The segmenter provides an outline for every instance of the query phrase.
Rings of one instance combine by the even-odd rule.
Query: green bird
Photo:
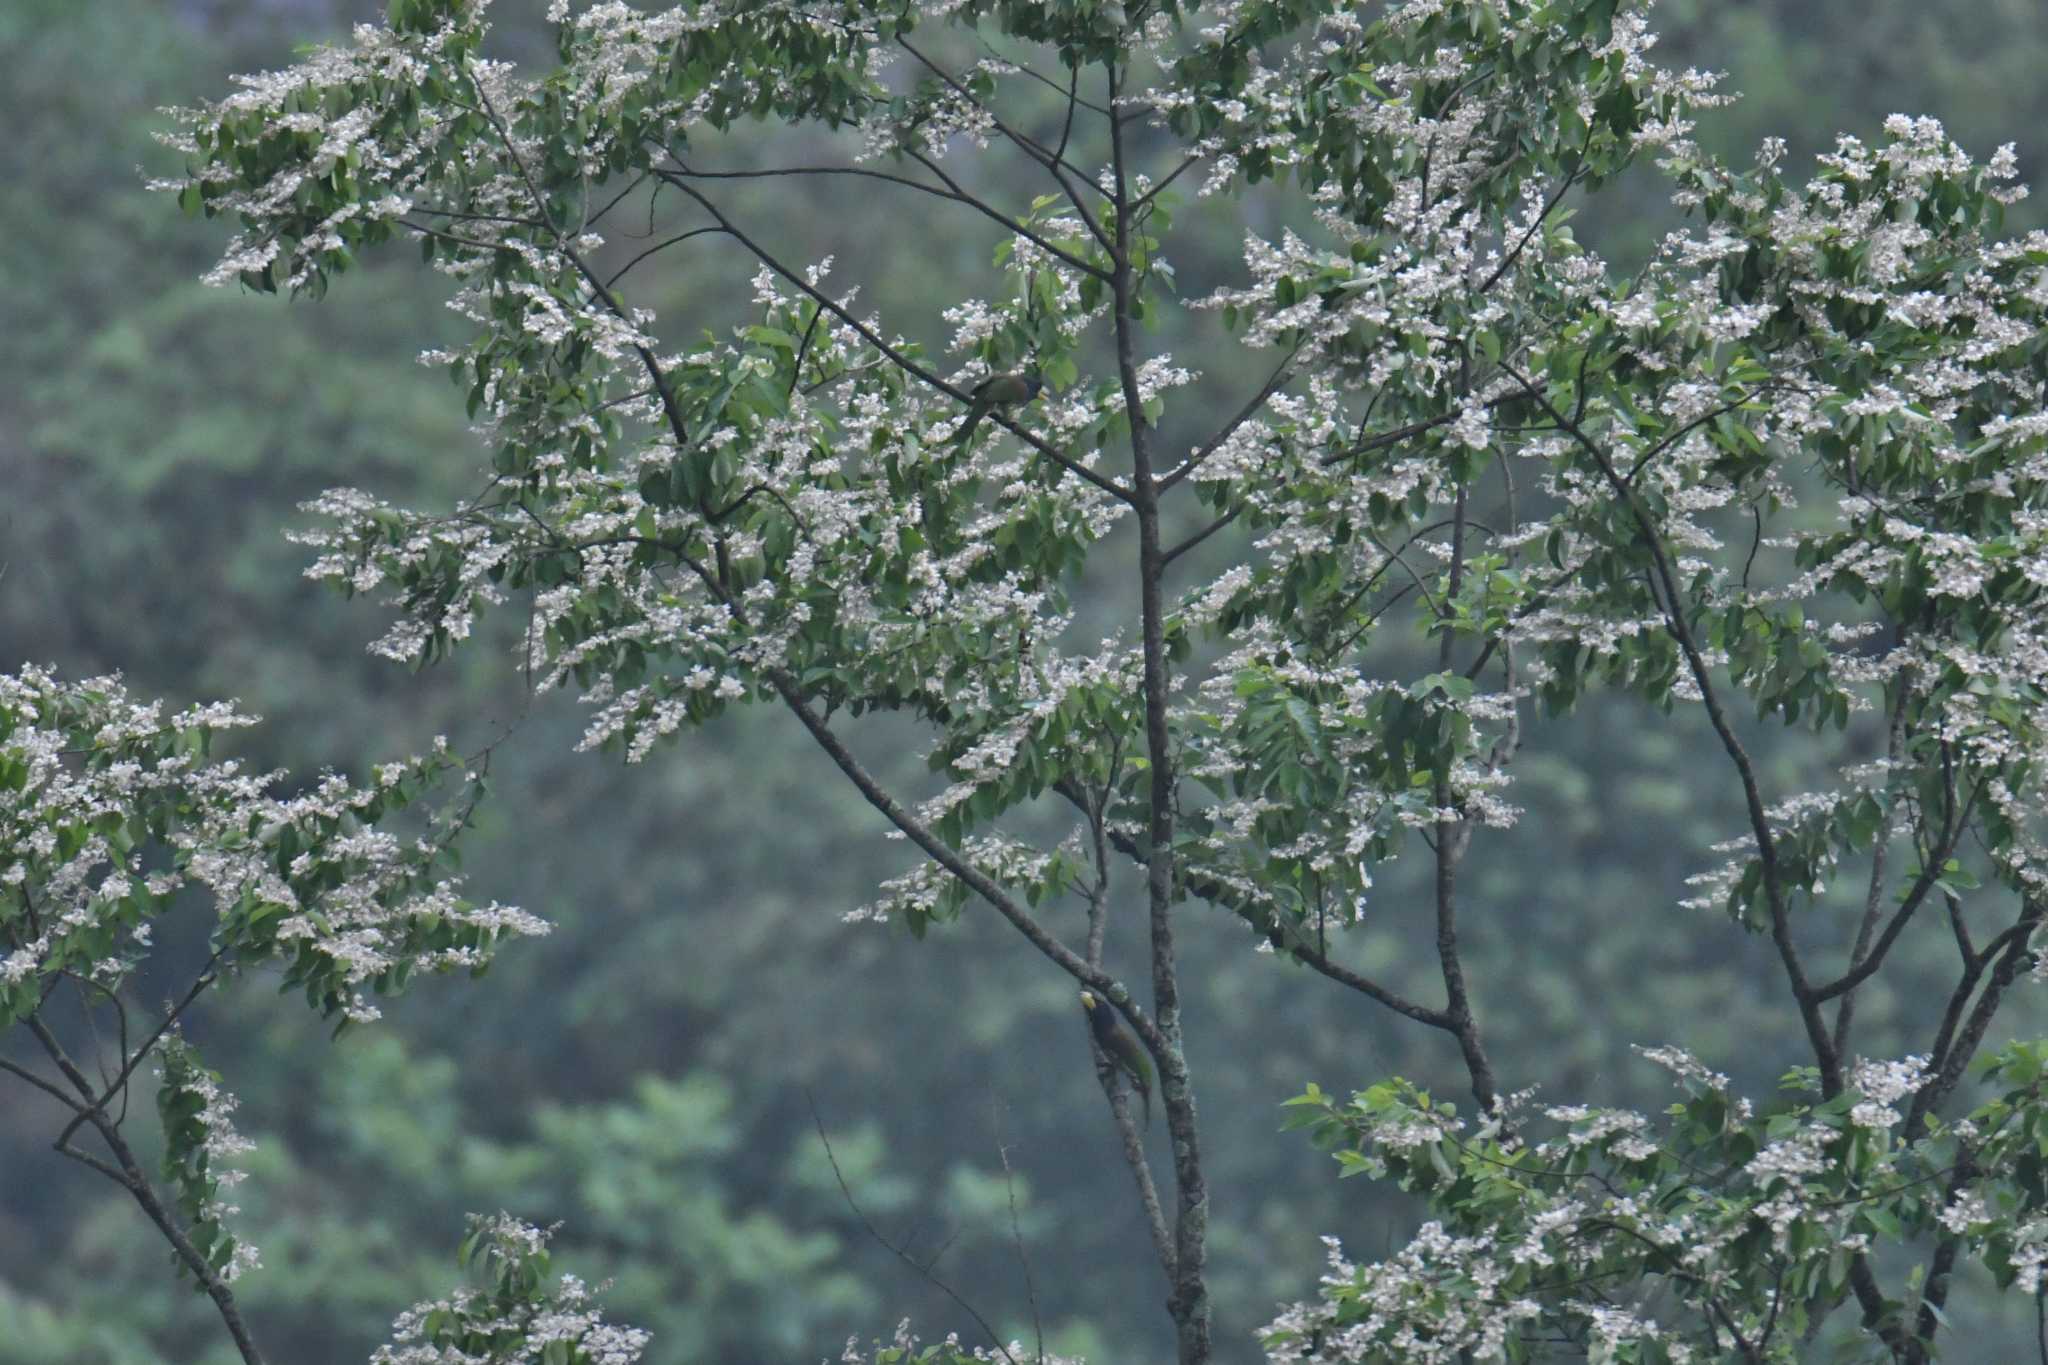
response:
[[[1116,1066],[1130,1077],[1133,1087],[1141,1095],[1147,1126],[1150,1121],[1150,1094],[1152,1083],[1152,1063],[1144,1047],[1119,1021],[1115,1009],[1106,1001],[1085,989],[1078,993],[1097,1044]]]
[[[977,383],[970,392],[971,404],[967,418],[955,442],[964,445],[970,440],[984,417],[995,408],[1010,408],[1035,399],[1044,388],[1043,376],[1034,368],[1028,368],[1020,371],[994,374]]]

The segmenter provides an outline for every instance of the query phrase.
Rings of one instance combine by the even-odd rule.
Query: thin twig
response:
[[[1579,178],[1579,168],[1567,173],[1551,197],[1543,206],[1541,212],[1535,215],[1530,224],[1512,250],[1506,254],[1496,268],[1480,286],[1477,292],[1483,296],[1504,276],[1523,252],[1535,234]],[[1585,143],[1580,150],[1581,163],[1592,138],[1593,130],[1589,126]]]
[[[715,225],[692,229],[672,236],[639,252],[605,281],[605,288],[614,288],[626,274],[643,260],[669,247],[698,236],[723,233],[724,229]]]
[[[1176,1201],[1171,1259],[1163,1258],[1172,1285],[1166,1307],[1176,1326],[1180,1360],[1199,1361],[1210,1358],[1212,1322],[1206,1273],[1209,1202],[1195,1102],[1183,1041],[1175,924],[1176,755],[1169,717],[1172,685],[1167,654],[1163,552],[1153,430],[1145,415],[1140,384],[1136,328],[1138,287],[1131,246],[1134,223],[1123,115],[1119,109],[1121,71],[1114,59],[1105,63],[1106,102],[1110,110],[1111,196],[1114,212],[1112,307],[1117,369],[1129,426],[1132,503],[1138,529],[1137,564],[1147,785],[1147,839],[1152,856],[1147,868],[1146,899],[1154,1009],[1160,1046],[1153,1048],[1170,1142]],[[1127,1149],[1136,1135],[1126,1133]]]
[[[1197,547],[1215,533],[1222,530],[1234,522],[1244,510],[1244,504],[1240,504],[1209,523],[1207,527],[1193,534],[1162,554],[1160,566],[1164,567],[1185,553]]]
[[[995,1350],[1011,1365],[1019,1365],[1008,1348],[979,1311],[933,1271],[936,1255],[931,1263],[920,1262],[897,1243],[892,1242],[879,1231],[858,1204],[838,1163],[814,1098],[806,1087],[806,1099],[819,1137],[847,1206],[870,1237],[948,1297],[977,1323]]]
[[[981,46],[996,60],[1014,68],[1017,72],[1036,81],[1058,94],[1071,105],[1081,107],[1106,118],[1111,112],[1099,104],[1078,96],[1078,67],[1069,68],[1070,74],[1074,78],[1067,87],[1061,87],[1055,81],[1025,64],[1002,54],[984,38],[980,38]],[[1064,140],[1060,149],[1064,149]]]
[[[0,1057],[0,1070],[13,1075],[42,1091],[75,1113],[86,1113],[84,1106],[61,1088],[12,1061]]]
[[[1893,817],[1887,809],[1875,836],[1864,910],[1849,958],[1850,967],[1858,965],[1866,955],[1879,917]],[[1888,730],[1887,759],[1896,764],[1903,747],[1905,705],[1909,689],[1902,677]],[[1854,1007],[1854,990],[1844,993],[1838,1005],[1833,1036],[1837,1054],[1845,1053]],[[1963,952],[1966,968],[1973,956],[1965,941]],[[1959,917],[1952,919],[1958,931],[1966,936]]]
[[[1044,1365],[1045,1355],[1043,1325],[1029,1256],[1022,1236],[1014,1184],[1014,1176],[1002,1131],[1001,1103],[997,1100],[992,1103],[992,1114],[997,1130],[997,1148],[1004,1174],[1012,1241],[1024,1279],[1032,1317],[1038,1365]]]
[[[1275,367],[1263,385],[1233,416],[1179,466],[1160,478],[1159,485],[1161,493],[1169,491],[1188,476],[1227,442],[1243,424],[1252,418],[1291,377],[1293,363],[1308,340],[1304,336]]]
[[[1940,878],[1945,864],[1953,854],[1968,824],[1982,789],[1973,789],[1958,811],[1951,767],[1947,790],[1948,809],[1945,813],[1943,829],[1932,855],[1926,858],[1919,874],[1907,889],[1884,930],[1865,957],[1833,981],[1809,990],[1813,998],[1822,1002],[1851,990],[1878,970],[1907,924],[1914,916]],[[1945,763],[1948,746],[1944,744]]]
[[[1050,149],[1005,123],[977,99],[950,73],[922,53],[900,34],[897,43],[964,100],[989,118],[992,125],[1008,140],[1048,171],[1088,230],[1105,249],[1114,253],[1115,247],[1110,237],[1069,181],[1067,175],[1071,173],[1085,185],[1086,177]],[[1110,117],[1113,126],[1116,121],[1113,112]]]
[[[728,234],[770,269],[813,298],[904,371],[962,403],[971,406],[973,397],[947,382],[884,339],[869,326],[807,280],[801,272],[792,270],[739,230],[707,197],[683,179],[669,181],[697,202],[726,228]],[[1128,489],[1076,461],[996,408],[986,414],[1065,470],[1127,504],[1132,496]]]
[[[108,1084],[98,1098],[91,1101],[89,1108],[80,1110],[61,1133],[57,1141],[59,1145],[66,1144],[79,1126],[96,1114],[104,1113],[104,1107],[117,1090],[125,1091],[126,1083],[133,1072],[150,1053],[166,1032],[173,1027],[202,991],[218,979],[215,970],[228,948],[224,945],[212,954],[182,999],[166,1012],[164,1019],[132,1055],[124,1055],[124,1063],[116,1077]]]
[[[912,148],[904,152],[940,178],[942,186],[933,186],[908,177],[864,167],[803,166],[724,171],[700,171],[678,161],[677,172],[693,179],[748,179],[815,176],[849,176],[883,181],[966,206],[1036,245],[1074,269],[1105,280],[1108,274],[1103,268],[1076,255],[1040,235],[1027,224],[1008,215],[969,192],[928,157]]]
[[[1465,819],[1440,816],[1436,823],[1435,876],[1436,948],[1446,995],[1445,1015],[1464,1057],[1473,1094],[1482,1113],[1492,1112],[1496,1104],[1496,1084],[1472,1009],[1458,942],[1456,876],[1467,840],[1460,833],[1468,827]],[[1445,608],[1435,613],[1443,620],[1449,604],[1462,590],[1465,566],[1468,487],[1461,480],[1456,490]],[[1452,668],[1454,639],[1448,628],[1440,637],[1438,666],[1445,673]],[[1434,784],[1434,800],[1440,813],[1452,808],[1448,777],[1440,777]]]

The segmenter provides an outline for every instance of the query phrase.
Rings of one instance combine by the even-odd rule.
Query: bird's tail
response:
[[[977,404],[970,411],[960,431],[953,439],[953,444],[964,446],[968,443],[988,411],[987,407]]]

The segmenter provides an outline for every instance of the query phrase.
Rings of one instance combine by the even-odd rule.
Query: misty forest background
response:
[[[842,918],[909,857],[784,715],[742,713],[636,767],[573,751],[585,718],[568,696],[526,701],[510,655],[521,613],[493,618],[494,638],[419,676],[364,654],[383,616],[304,581],[305,553],[283,541],[299,501],[341,482],[428,506],[475,485],[482,457],[444,375],[414,362],[421,345],[456,335],[440,280],[394,250],[318,309],[201,287],[226,229],[187,221],[141,182],[171,165],[150,139],[160,105],[193,102],[383,9],[367,0],[7,0],[0,12],[0,642],[0,671],[42,662],[74,677],[120,669],[138,696],[234,698],[269,720],[240,749],[254,766],[360,771],[447,734],[465,752],[517,725],[492,762],[496,796],[464,853],[474,896],[515,902],[554,921],[552,937],[510,948],[484,983],[428,981],[331,1046],[321,1021],[252,980],[213,999],[189,1031],[243,1099],[237,1122],[260,1143],[239,1198],[265,1267],[236,1290],[278,1360],[362,1360],[400,1307],[442,1291],[466,1209],[563,1222],[557,1263],[594,1281],[613,1277],[612,1315],[656,1333],[648,1361],[818,1360],[909,1315],[928,1337],[966,1323],[863,1231],[841,1197],[812,1124],[813,1099],[856,1198],[886,1233],[940,1260],[940,1273],[1007,1333],[1031,1332],[1001,1153],[1006,1147],[1048,1345],[1104,1363],[1170,1355],[1163,1287],[1097,1087],[1071,982],[976,912],[926,940]],[[1480,841],[1468,865],[1468,962],[1502,1079],[1549,1099],[1662,1107],[1669,1090],[1628,1045],[1682,1042],[1754,1094],[1804,1058],[1767,942],[1673,904],[1741,817],[1706,724],[1596,697],[1550,733],[1576,737],[1517,763],[1518,828]],[[1349,1180],[1280,1123],[1278,1104],[1311,1080],[1340,1091],[1397,1072],[1462,1097],[1453,1045],[1264,954],[1227,915],[1191,902],[1182,947],[1189,1035],[1215,1201],[1211,1261],[1220,1359],[1256,1359],[1252,1330],[1313,1286],[1328,1232],[1365,1258],[1403,1243],[1416,1213],[1392,1191]],[[1655,13],[1666,63],[1724,69],[1745,98],[1700,129],[1707,147],[1744,160],[1765,134],[1785,135],[1799,160],[1898,111],[1936,115],[1976,155],[2017,139],[2023,179],[2039,183],[2048,146],[2048,17],[2034,0],[1666,0]],[[229,1343],[123,1193],[48,1150],[57,1112],[19,1086],[0,1099],[0,1365],[226,1361]],[[942,307],[991,286],[985,225],[874,192],[807,202],[805,188],[762,182],[732,204],[801,257],[827,255],[894,327],[939,342]],[[1419,859],[1387,869],[1347,955],[1431,995]],[[673,331],[733,325],[752,269],[734,250],[674,255],[640,287]],[[1186,297],[1236,275],[1243,229],[1280,230],[1257,197],[1208,205],[1201,251],[1176,260]],[[1648,174],[1577,225],[1624,267],[1673,221]],[[1910,1051],[1927,1033],[1910,977],[1889,974],[1857,1001],[1872,1056]],[[541,0],[498,0],[499,54],[546,56]],[[1776,790],[1810,786],[1810,739],[1785,731],[1762,742]],[[874,725],[860,739],[905,790],[923,790],[923,758]],[[1213,326],[1170,339],[1178,359],[1226,377],[1238,363]],[[206,925],[194,915],[165,946],[188,965],[204,958]],[[1130,915],[1111,944],[1111,970],[1132,972],[1143,927]],[[2016,1033],[2048,1032],[2039,996],[2007,1011]],[[2034,227],[2048,205],[2030,200],[2011,221]],[[747,165],[743,129],[723,164]]]

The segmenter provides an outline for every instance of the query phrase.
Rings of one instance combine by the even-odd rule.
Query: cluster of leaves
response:
[[[881,335],[823,289],[823,269],[758,281],[760,320],[649,370],[652,321],[596,269],[598,216],[559,197],[590,186],[588,162],[554,168],[547,151],[596,137],[620,171],[690,184],[679,154],[692,119],[724,120],[738,51],[833,27],[825,18],[751,6],[644,17],[605,8],[564,21],[564,71],[530,84],[474,57],[481,5],[378,31],[188,118],[195,174],[175,187],[191,208],[239,216],[252,236],[230,248],[220,280],[232,280],[255,251],[270,284],[309,289],[388,224],[415,231],[462,289],[457,303],[480,327],[473,343],[442,356],[496,445],[493,487],[454,517],[424,521],[361,492],[332,492],[313,506],[337,525],[302,537],[323,552],[314,572],[354,592],[392,584],[403,616],[376,648],[395,658],[430,662],[470,635],[476,616],[515,589],[536,589],[531,662],[543,687],[575,681],[598,709],[586,741],[642,757],[657,741],[742,699],[798,688],[832,706],[909,708],[944,727],[938,751],[965,784],[931,809],[954,837],[1047,790],[1055,778],[1099,759],[1102,722],[1134,672],[1128,660],[1068,667],[1044,647],[1067,624],[1067,582],[1119,513],[1106,481],[1065,478],[1095,459],[1050,445],[1093,447],[1129,426],[1114,380],[1095,382],[1048,418],[1050,462],[940,440],[958,409],[908,391],[905,373],[931,381],[916,347]],[[1104,247],[1042,200],[1017,223],[1023,235],[1003,252],[1017,296],[997,310],[966,310],[960,332],[975,361],[958,383],[1030,353],[1056,383],[1075,379],[1074,334],[1103,312]],[[435,122],[429,140],[416,113],[460,84],[484,122]],[[904,115],[870,77],[859,105],[881,126]],[[771,96],[785,117],[813,113],[803,96]],[[310,114],[349,134],[346,156]],[[1190,378],[1162,368],[1146,384],[1166,387]],[[253,141],[277,152],[258,164],[241,153]],[[1022,750],[1034,760],[1013,776],[1006,760]],[[1065,732],[1087,741],[1055,753]]]
[[[1819,1329],[1845,1296],[1858,1253],[1930,1232],[1951,1232],[2003,1285],[2038,1291],[2048,1235],[2039,1153],[2048,1131],[2043,1044],[2014,1044],[1984,1061],[1984,1080],[1999,1093],[1965,1117],[1912,1136],[1909,1100],[1928,1078],[1924,1058],[1860,1063],[1849,1088],[1824,1101],[1811,1067],[1788,1074],[1780,1101],[1762,1108],[1731,1092],[1727,1080],[1676,1049],[1644,1053],[1672,1071],[1683,1095],[1659,1122],[1632,1111],[1567,1105],[1526,1116],[1504,1108],[1474,1132],[1454,1109],[1407,1082],[1388,1081],[1341,1100],[1313,1086],[1291,1102],[1290,1124],[1332,1151],[1346,1175],[1388,1179],[1424,1198],[1435,1216],[1406,1247],[1370,1265],[1352,1265],[1333,1240],[1321,1300],[1288,1308],[1264,1333],[1273,1361],[1357,1360],[1383,1350],[1404,1361],[1586,1359],[1654,1365],[1729,1359],[1790,1362],[1810,1358]],[[1919,1285],[1904,1308],[1920,1308]]]
[[[552,1233],[502,1214],[489,1217],[475,1216],[459,1250],[459,1262],[482,1282],[481,1288],[462,1287],[445,1299],[417,1305],[395,1319],[392,1341],[371,1355],[372,1365],[454,1365],[458,1362],[548,1365],[634,1365],[651,1339],[646,1331],[605,1322],[590,1289],[570,1274],[552,1280],[548,1243]]]
[[[918,356],[824,292],[818,270],[763,277],[761,321],[654,367],[650,323],[599,270],[593,174],[651,177],[701,199],[682,151],[697,119],[722,127],[748,79],[756,115],[868,121],[873,147],[934,168],[918,141],[945,100],[987,100],[999,67],[926,83],[934,101],[904,103],[866,69],[915,15],[863,13],[868,45],[815,63],[853,94],[822,105],[741,53],[848,31],[849,16],[755,7],[645,15],[611,7],[563,20],[563,69],[535,82],[475,59],[482,7],[464,5],[376,32],[187,118],[194,173],[174,186],[192,207],[240,216],[271,276],[308,289],[333,266],[320,244],[370,245],[389,223],[413,231],[457,280],[478,340],[443,357],[498,444],[495,487],[452,518],[419,518],[357,492],[323,498],[318,573],[353,591],[391,583],[404,615],[378,648],[402,659],[437,658],[509,587],[539,586],[531,648],[545,683],[575,679],[600,709],[589,738],[642,756],[653,742],[741,697],[798,689],[831,705],[907,707],[933,723],[956,789],[927,810],[953,842],[1069,778],[1117,776],[1134,797],[1145,769],[1109,758],[1135,746],[1135,714],[1080,697],[1127,687],[1133,655],[1058,656],[1072,577],[1129,498],[1091,468],[1106,443],[1162,418],[1165,391],[1194,378],[1160,356],[1140,367],[1137,411],[1115,377],[1089,381],[1075,365],[1082,336],[1101,323],[1114,256],[1098,225],[1117,207],[1079,187],[1034,201],[997,257],[1016,287],[1010,304],[953,310],[970,377],[1029,356],[1075,397],[1048,411],[1026,461],[946,447],[929,436],[948,386]],[[1355,244],[1327,258],[1256,257],[1257,286],[1216,299],[1253,344],[1289,343],[1331,374],[1384,378],[1393,352],[1408,406],[1439,412],[1442,382],[1472,370],[1455,337],[1499,355],[1557,293],[1522,283],[1546,254],[1577,276],[1584,262],[1533,203],[1507,221],[1527,182],[1596,183],[1626,164],[1644,128],[1673,126],[1708,90],[1642,62],[1643,31],[1604,5],[1420,7],[1368,23],[1330,14],[1327,41],[1304,68],[1245,69],[1260,39],[1317,17],[1322,7],[1254,6],[1172,52],[1177,12],[1154,6],[1141,30],[1077,6],[1057,41],[1092,52],[1106,22],[1122,44],[1158,45],[1159,85],[1136,97],[1172,128],[1234,79],[1243,114],[1195,143],[1227,183],[1288,169],[1333,206],[1325,216]],[[1337,903],[1359,892],[1359,856],[1389,857],[1422,814],[1493,784],[1468,723],[1432,721],[1457,743],[1383,756],[1371,741],[1388,719],[1346,685],[1379,606],[1369,591],[1400,558],[1385,538],[1415,534],[1478,467],[1485,436],[1461,427],[1449,450],[1392,451],[1390,469],[1328,468],[1342,391],[1324,386],[1284,425],[1251,420],[1174,473],[1226,518],[1285,533],[1291,552],[1239,587],[1226,579],[1189,596],[1164,633],[1178,654],[1210,623],[1239,635],[1256,619],[1331,673],[1290,682],[1353,740],[1319,762],[1325,780],[1270,803],[1248,872],[1232,847],[1244,821],[1226,804],[1185,851],[1208,885],[1249,884],[1277,863],[1313,863]],[[1174,716],[1188,772],[1249,766],[1245,710],[1192,703]],[[1499,558],[1468,576],[1478,591],[1447,598],[1467,631],[1496,630],[1544,593]],[[1173,275],[1161,252],[1171,196],[1148,192],[1129,216],[1130,317]],[[1514,234],[1514,249],[1482,289],[1460,287],[1458,266]],[[417,110],[460,87],[465,113],[419,134]],[[254,139],[281,149],[256,169],[223,151]],[[1224,688],[1271,659],[1272,647],[1215,671]],[[354,180],[334,186],[335,129],[346,129]],[[1420,179],[1422,203],[1388,189],[1393,168]],[[1079,733],[1045,720],[1079,702],[1089,723]],[[1004,11],[1025,38],[1050,17]],[[1500,721],[1502,701],[1466,696],[1471,709]]]
[[[228,1220],[241,1211],[223,1197],[245,1178],[247,1172],[228,1164],[254,1146],[232,1126],[235,1098],[221,1087],[221,1074],[204,1066],[191,1046],[174,1033],[158,1044],[160,1086],[156,1102],[165,1137],[164,1172],[176,1191],[178,1208],[186,1220],[188,1237],[200,1255],[224,1282],[232,1282],[259,1264],[255,1247],[229,1229]]]
[[[1180,66],[1186,88],[1156,97],[1167,118],[1216,161],[1208,191],[1280,176],[1299,182],[1335,244],[1248,241],[1249,284],[1206,299],[1249,346],[1282,349],[1311,379],[1304,394],[1240,425],[1190,472],[1203,503],[1256,532],[1251,559],[1185,600],[1188,616],[1214,625],[1232,645],[1191,724],[1190,772],[1253,782],[1192,819],[1188,862],[1261,929],[1292,942],[1355,921],[1372,869],[1449,812],[1498,827],[1517,813],[1495,794],[1516,744],[1531,619],[1569,582],[1520,563],[1522,545],[1565,542],[1568,522],[1516,522],[1515,456],[1545,456],[1542,413],[1511,392],[1510,371],[1550,367],[1540,348],[1593,303],[1600,269],[1563,226],[1562,196],[1609,179],[1693,111],[1720,102],[1708,79],[1651,65],[1641,16],[1610,5],[1456,4],[1328,14],[1317,37],[1266,70],[1245,49],[1308,18],[1310,7],[1253,6]],[[1439,639],[1481,642],[1471,662],[1399,682],[1377,673],[1381,617],[1418,591]],[[1481,480],[1498,464],[1506,526],[1474,507]],[[1584,613],[1582,643],[1613,633],[1613,613]],[[1505,664],[1503,691],[1478,686],[1487,663]]]
[[[465,901],[449,873],[450,841],[465,823],[478,792],[443,813],[431,835],[406,841],[383,827],[462,766],[446,751],[383,766],[369,789],[330,775],[295,796],[278,795],[282,775],[245,773],[238,761],[210,757],[215,734],[254,722],[228,705],[197,706],[165,719],[161,703],[135,703],[115,677],[70,682],[34,667],[0,677],[0,949],[0,1030],[33,1035],[72,1090],[8,1063],[74,1112],[57,1146],[123,1183],[160,1221],[166,1217],[120,1134],[131,1075],[154,1054],[161,1079],[157,1105],[165,1137],[163,1167],[186,1225],[173,1241],[187,1270],[216,1292],[257,1264],[256,1249],[226,1226],[237,1209],[226,1197],[245,1173],[230,1164],[251,1146],[233,1127],[234,1099],[177,1030],[204,990],[223,978],[270,966],[341,1028],[378,1014],[366,995],[399,991],[416,971],[485,970],[502,938],[545,932],[544,923],[516,909]],[[150,959],[157,927],[189,891],[204,891],[213,902],[212,955],[145,1037],[130,1028],[132,980]],[[41,1017],[52,994],[66,983],[76,986],[89,1012],[107,1010],[119,1020],[118,1049],[95,1088]],[[110,1165],[69,1145],[71,1134],[87,1123],[105,1139],[116,1161]]]
[[[215,911],[213,975],[276,964],[314,1007],[344,1024],[377,1016],[366,994],[400,990],[416,971],[484,970],[502,939],[545,932],[544,923],[509,906],[474,904],[460,896],[449,843],[481,794],[482,774],[470,770],[464,800],[443,810],[437,831],[407,840],[379,827],[465,768],[447,749],[380,766],[373,786],[359,789],[333,773],[296,795],[277,795],[283,775],[247,773],[238,761],[209,758],[215,733],[254,722],[227,705],[197,706],[165,719],[160,703],[133,702],[117,678],[70,682],[31,667],[0,679],[0,873],[7,954],[0,962],[0,1027],[32,1016],[56,984],[73,978],[111,997],[142,965],[157,921],[188,886],[208,893]]]

